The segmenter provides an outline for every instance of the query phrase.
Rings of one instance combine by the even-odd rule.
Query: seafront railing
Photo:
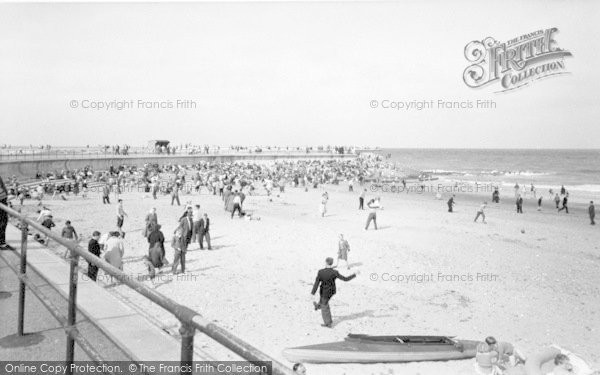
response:
[[[194,349],[194,336],[197,329],[246,360],[257,364],[267,362],[272,363],[272,375],[292,375],[292,371],[284,365],[226,330],[211,322],[192,309],[178,303],[135,280],[119,269],[113,266],[74,243],[69,242],[48,230],[39,224],[5,205],[0,204],[0,209],[20,222],[21,236],[21,246],[20,255],[18,323],[17,332],[19,336],[24,336],[24,320],[26,287],[30,288],[56,318],[61,315],[51,303],[44,303],[43,297],[39,295],[39,289],[27,278],[27,248],[29,229],[31,227],[47,236],[70,251],[70,267],[68,309],[66,322],[59,320],[63,324],[63,328],[67,334],[66,358],[67,374],[71,374],[70,370],[74,362],[75,340],[89,356],[96,362],[104,362],[90,343],[80,335],[77,329],[76,313],[77,309],[77,282],[79,257],[101,269],[135,291],[174,315],[179,321],[181,325],[179,331],[181,335],[181,354],[180,358],[182,374],[188,374],[185,369],[192,369]]]
[[[120,159],[150,157],[174,157],[231,156],[252,155],[256,156],[265,155],[265,156],[272,155],[282,156],[289,155],[345,155],[329,150],[287,150],[283,149],[279,150],[264,150],[260,152],[245,150],[218,149],[210,150],[208,153],[199,151],[195,152],[188,150],[178,150],[174,153],[160,152],[162,153],[153,152],[147,149],[137,149],[129,150],[126,154],[122,153],[116,153],[109,150],[93,149],[87,149],[76,149],[46,150],[32,149],[18,150],[12,149],[8,150],[4,149],[0,149],[0,162],[5,161],[37,161],[52,160],[75,159],[104,159],[111,158]]]

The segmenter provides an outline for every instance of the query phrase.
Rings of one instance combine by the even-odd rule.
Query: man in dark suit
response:
[[[94,231],[92,235],[92,239],[88,242],[88,251],[94,255],[100,258],[101,247],[98,241],[101,235],[99,231]],[[91,280],[96,281],[98,272],[98,266],[88,262],[88,276]]]
[[[321,326],[331,328],[332,326],[332,319],[329,305],[329,301],[336,292],[336,287],[335,280],[338,278],[344,281],[348,281],[356,277],[358,271],[347,277],[342,275],[336,270],[332,268],[333,262],[333,258],[329,257],[326,260],[326,267],[318,271],[318,273],[311,294],[314,296],[319,286],[320,298],[319,302],[313,302],[315,310],[321,309],[324,324]]]
[[[193,211],[191,206],[189,205],[185,216],[180,219],[178,227],[175,232],[180,231],[181,235],[179,242],[179,251],[176,250],[173,264],[172,269],[173,274],[176,274],[178,264],[181,260],[181,265],[182,273],[185,273],[185,259],[187,248],[190,243],[192,238],[193,222]]]

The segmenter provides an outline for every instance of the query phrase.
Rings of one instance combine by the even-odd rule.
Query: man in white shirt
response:
[[[233,198],[233,207],[231,215],[232,220],[235,213],[237,209],[238,212],[238,216],[240,217],[242,216],[241,205],[241,199],[240,195],[237,191],[233,194],[235,194]]]
[[[367,205],[370,209],[370,211],[365,228],[367,231],[370,225],[371,221],[373,221],[375,229],[376,231],[377,229],[376,214],[377,210],[381,208],[380,199],[378,196],[377,198],[370,200]]]
[[[193,222],[193,227],[191,243],[198,241],[199,242],[201,247],[202,247],[202,243],[200,241],[200,236],[202,232],[203,228],[201,226],[202,215],[200,211],[200,205],[196,204],[193,210],[192,216]]]
[[[483,222],[485,224],[486,224],[485,215],[484,211],[487,205],[487,202],[484,201],[477,212],[474,222],[475,222],[478,220],[479,216],[482,216]]]
[[[123,208],[123,204],[122,199],[119,199],[118,202],[117,209],[116,214],[117,212],[117,227],[120,233],[123,233],[122,228],[124,221],[124,217],[127,216],[127,215]]]

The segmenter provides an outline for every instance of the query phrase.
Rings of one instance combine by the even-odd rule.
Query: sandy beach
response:
[[[168,195],[155,200],[148,194],[128,191],[121,196],[128,216],[125,221],[125,271],[135,276],[147,274],[141,259],[148,249],[142,233],[144,215],[155,206],[168,244],[186,202],[198,203],[211,219],[212,251],[200,251],[197,243],[189,246],[186,275],[174,278],[166,268],[155,284],[156,290],[190,307],[276,358],[288,363],[281,355],[283,348],[342,340],[348,333],[453,335],[459,338],[480,340],[489,335],[511,343],[528,355],[549,344],[557,344],[581,355],[597,368],[600,364],[600,357],[594,343],[600,326],[600,276],[597,271],[600,261],[600,227],[590,225],[583,205],[570,207],[571,214],[557,213],[552,202],[546,201],[542,212],[537,212],[534,199],[526,200],[523,214],[516,214],[510,190],[502,192],[501,204],[492,204],[488,194],[457,194],[455,212],[447,213],[447,194],[437,201],[432,193],[383,193],[369,187],[368,197],[381,196],[384,209],[378,213],[379,230],[363,230],[368,211],[358,211],[359,185],[350,193],[345,183],[337,186],[326,185],[317,189],[287,188],[285,193],[268,197],[260,189],[257,195],[247,197],[243,207],[262,220],[231,219],[220,198],[202,190],[201,194],[181,195],[182,206],[171,206]],[[338,281],[338,292],[331,303],[334,320],[332,329],[323,328],[320,313],[313,311],[310,292],[318,269],[323,267],[325,257],[337,255],[337,237],[342,232],[350,244],[349,263],[361,272],[356,279],[346,283]],[[69,218],[82,237],[85,247],[92,230],[116,230],[115,203],[103,205],[99,193],[91,193],[87,199],[70,196],[68,202],[57,199],[44,202],[54,213],[58,231]],[[473,360],[451,362],[359,365],[306,365],[309,374],[474,374]],[[178,328],[175,318],[122,285],[109,287],[112,292],[136,306],[158,325],[175,335]],[[218,359],[237,358],[199,333],[196,339],[196,350]],[[487,224],[472,222],[482,199],[488,200]],[[319,218],[318,206],[323,190],[329,191],[328,214]],[[26,210],[34,215],[34,202],[26,201]],[[167,245],[167,258],[172,262],[174,250]],[[342,274],[353,272],[340,268]]]

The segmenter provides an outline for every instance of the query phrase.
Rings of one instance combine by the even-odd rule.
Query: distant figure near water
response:
[[[562,203],[562,207],[559,209],[558,208],[558,212],[565,210],[567,214],[569,213],[567,205],[568,201],[568,194],[566,194],[563,199]]]
[[[595,209],[594,202],[592,201],[590,201],[590,206],[589,204],[588,211],[589,217],[591,222],[590,223],[591,225],[595,225]]]
[[[481,216],[483,220],[483,223],[486,224],[485,213],[486,212],[484,212],[487,205],[487,203],[485,200],[478,210],[476,216],[474,220],[474,222],[477,222],[478,218]]]
[[[455,200],[454,202],[455,195],[453,195],[448,201],[447,203],[448,207],[448,212],[453,212],[453,207],[455,204]]]
[[[523,199],[521,195],[519,193],[519,197],[518,195],[516,202],[517,213],[523,213],[522,206],[523,208]]]

